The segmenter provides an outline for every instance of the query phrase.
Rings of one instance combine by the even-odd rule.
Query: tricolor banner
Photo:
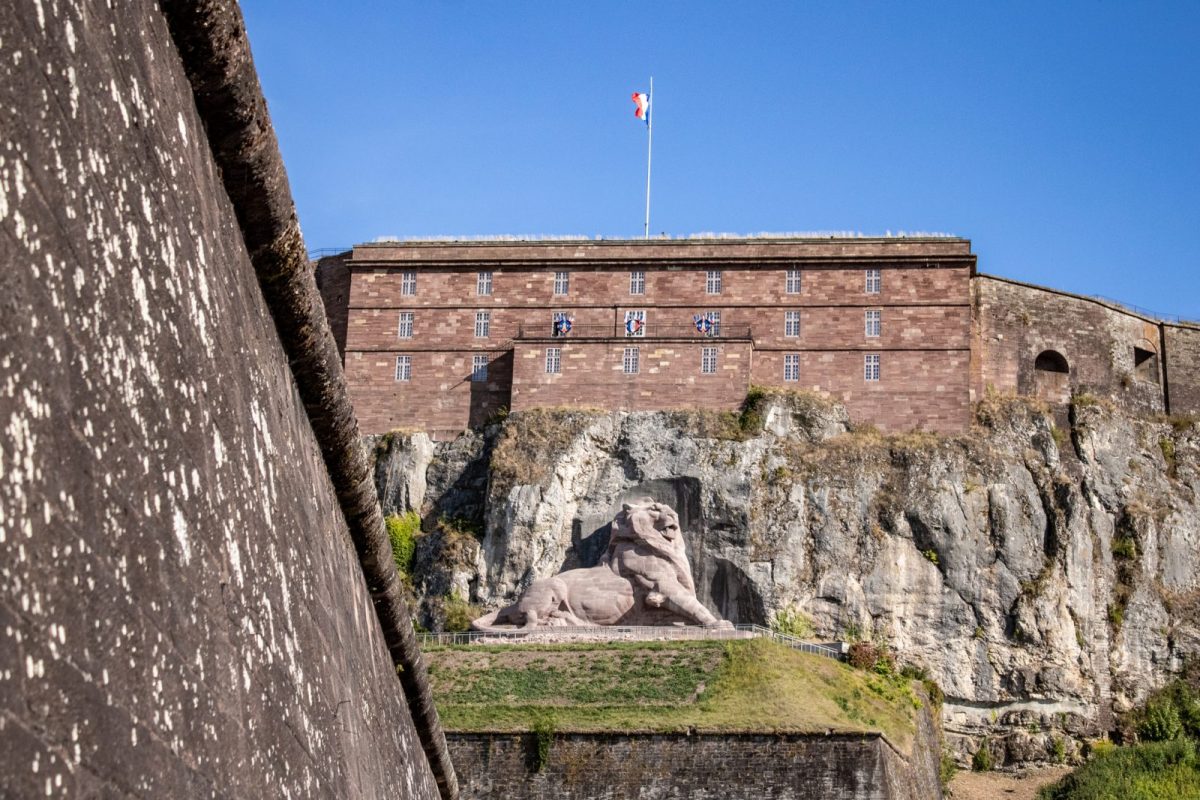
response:
[[[648,126],[650,119],[650,100],[648,94],[636,92],[632,94],[632,99],[636,106],[635,113],[636,118],[643,120]]]

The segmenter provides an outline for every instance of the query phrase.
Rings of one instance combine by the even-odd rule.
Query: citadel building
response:
[[[1106,396],[1152,413],[1200,411],[1200,327],[1150,318],[1115,304],[978,274],[970,240],[951,237],[813,238],[401,242],[365,244],[318,264],[318,280],[344,361],[351,399],[365,434],[412,426],[446,437],[485,421],[505,407],[514,411],[543,406],[638,410],[682,408],[736,410],[752,385],[821,391],[845,404],[853,420],[890,431],[916,429],[961,433],[970,423],[972,402],[990,389],[1032,394],[1060,403],[1079,390]]]

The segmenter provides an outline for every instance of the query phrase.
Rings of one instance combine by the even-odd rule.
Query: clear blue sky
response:
[[[982,271],[1121,300],[1161,312],[1200,317],[1200,2],[925,3],[485,2],[318,2],[311,0],[242,0],[252,43],[310,248],[339,247],[386,236],[525,234],[641,236],[644,208],[646,131],[634,119],[630,94],[655,79],[652,233],[799,231],[944,231],[972,239]]]

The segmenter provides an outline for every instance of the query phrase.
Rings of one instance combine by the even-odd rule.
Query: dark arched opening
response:
[[[1066,358],[1059,352],[1052,350],[1044,350],[1036,358],[1034,364],[1035,392],[1038,397],[1055,403],[1064,402],[1068,399],[1070,391],[1070,369]]]
[[[1047,372],[1069,374],[1069,366],[1065,357],[1061,354],[1053,350],[1047,350],[1040,353],[1035,360],[1035,370]]]
[[[1133,346],[1134,374],[1138,379],[1158,384],[1160,380],[1159,371],[1158,356],[1153,343],[1143,339]]]

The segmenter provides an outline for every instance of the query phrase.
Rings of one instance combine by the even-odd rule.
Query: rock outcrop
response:
[[[988,745],[998,763],[1048,759],[1111,727],[1113,716],[1200,659],[1200,500],[1200,433],[1193,421],[1137,419],[1085,397],[1056,412],[1019,399],[989,398],[979,405],[977,426],[966,436],[950,438],[920,433],[892,436],[852,428],[840,407],[809,396],[783,395],[762,400],[745,414],[529,412],[455,443],[433,446],[421,509],[428,527],[463,508],[481,535],[451,559],[438,552],[438,535],[418,543],[418,595],[452,584],[489,609],[510,604],[533,580],[597,563],[608,546],[609,521],[624,502],[649,494],[677,508],[700,601],[719,616],[737,622],[769,623],[780,611],[811,616],[818,637],[871,637],[888,643],[900,662],[923,668],[946,692],[943,719],[949,743],[964,756]],[[387,473],[392,452],[412,453],[412,436],[396,435],[380,452],[379,469]]]

